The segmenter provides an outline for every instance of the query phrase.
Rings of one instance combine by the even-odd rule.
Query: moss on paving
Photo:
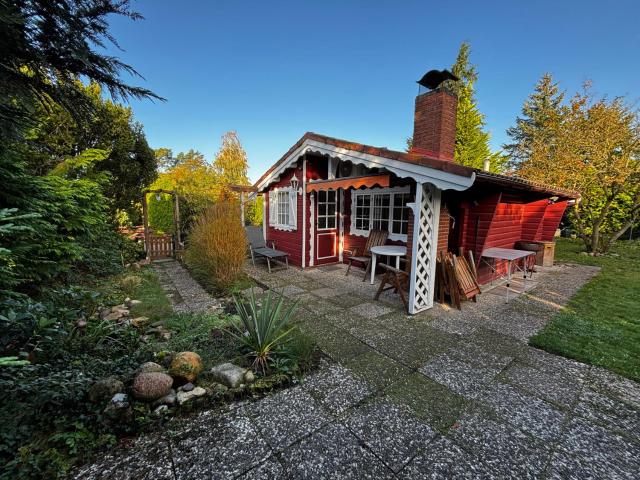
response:
[[[564,239],[559,239],[556,249],[556,260],[600,266],[602,271],[585,285],[570,301],[566,309],[561,312],[539,333],[531,339],[530,344],[548,351],[587,363],[602,366],[636,381],[640,380],[640,243],[636,241],[620,241],[609,255],[597,257],[582,255],[583,246],[581,242]]]
[[[418,416],[437,429],[444,433],[454,424],[461,415],[462,410],[467,406],[467,401],[444,386],[418,373],[414,373],[403,378],[385,390],[388,397],[396,403],[407,406]]]
[[[412,373],[412,370],[391,359],[372,350],[367,351],[367,352],[357,356],[344,365],[360,376],[369,383],[379,389],[387,388],[404,377]]]
[[[422,326],[418,329],[408,329],[402,333],[396,332],[392,340],[385,345],[385,353],[391,357],[412,368],[418,368],[425,364],[428,360],[442,353],[455,346],[460,340],[458,336],[425,326]]]

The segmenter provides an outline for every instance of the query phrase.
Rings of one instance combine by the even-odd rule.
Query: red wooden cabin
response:
[[[410,274],[409,310],[412,314],[432,306],[436,255],[441,250],[457,252],[459,248],[473,251],[479,270],[479,282],[490,281],[493,273],[480,262],[482,252],[491,247],[513,248],[517,241],[551,241],[568,203],[575,201],[577,195],[513,177],[470,168],[453,163],[457,100],[451,93],[441,87],[417,95],[414,119],[413,149],[409,152],[398,152],[311,133],[307,133],[256,182],[255,190],[264,195],[264,238],[276,242],[276,248],[289,253],[291,263],[303,268],[346,261],[345,251],[364,246],[370,229],[389,230],[389,243],[407,244]]]

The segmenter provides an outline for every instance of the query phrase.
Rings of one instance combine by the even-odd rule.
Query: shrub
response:
[[[222,202],[209,207],[196,221],[190,234],[185,259],[188,265],[200,280],[217,288],[224,289],[228,287],[240,278],[246,253],[247,244],[245,232],[240,220],[239,204]]]
[[[248,351],[249,356],[253,358],[253,367],[256,371],[260,370],[264,375],[272,359],[272,354],[278,349],[283,347],[294,328],[289,321],[297,305],[297,302],[283,312],[284,297],[280,296],[274,303],[271,291],[264,296],[261,306],[257,302],[252,289],[248,300],[241,299],[237,296],[234,297],[237,311],[240,319],[240,324],[233,323],[231,333]]]

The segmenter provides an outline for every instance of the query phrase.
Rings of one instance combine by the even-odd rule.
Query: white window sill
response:
[[[288,225],[270,225],[273,229],[283,231],[294,231],[298,228]]]

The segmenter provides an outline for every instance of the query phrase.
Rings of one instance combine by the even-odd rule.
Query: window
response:
[[[275,188],[269,192],[269,225],[277,229],[284,230],[296,230],[297,200],[296,192],[287,186],[286,188]]]
[[[327,229],[336,229],[336,191],[318,191],[318,201],[317,226],[318,230]]]
[[[408,230],[408,209],[406,205],[409,199],[409,193],[397,193],[393,195],[393,210],[391,234],[395,234],[406,235]]]
[[[352,193],[352,217],[350,233],[354,235],[366,236],[373,229],[386,230],[390,233],[389,238],[393,240],[401,240],[405,241],[408,229],[408,209],[407,204],[410,200],[409,187],[400,187],[396,188],[358,190]]]

